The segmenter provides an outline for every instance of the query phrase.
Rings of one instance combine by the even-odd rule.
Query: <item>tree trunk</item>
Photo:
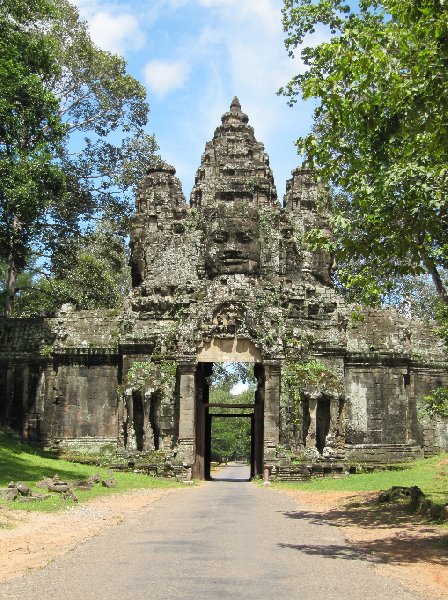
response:
[[[16,290],[16,283],[17,271],[13,251],[11,251],[8,256],[7,263],[6,293],[5,304],[5,312],[8,317],[13,309]]]
[[[424,264],[426,269],[428,273],[432,278],[434,284],[436,288],[439,298],[444,304],[448,304],[448,294],[447,290],[437,269],[437,268],[431,260],[425,258]]]

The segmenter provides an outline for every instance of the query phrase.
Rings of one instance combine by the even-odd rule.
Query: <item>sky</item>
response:
[[[263,143],[269,156],[279,196],[283,197],[286,179],[290,178],[292,170],[302,163],[293,141],[310,130],[312,106],[308,103],[298,102],[293,108],[287,107],[287,98],[275,94],[292,76],[304,71],[304,67],[299,58],[291,59],[285,50],[281,19],[282,0],[123,0],[119,3],[106,0],[76,0],[81,16],[88,22],[91,36],[98,46],[124,56],[128,64],[128,72],[146,86],[151,113],[147,131],[155,134],[162,158],[174,166],[188,201],[206,141],[210,141],[223,113],[227,111],[234,96],[238,96],[259,141]]]

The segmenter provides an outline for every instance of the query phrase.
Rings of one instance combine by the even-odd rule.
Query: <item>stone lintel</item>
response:
[[[263,362],[261,353],[252,340],[245,338],[214,338],[209,342],[205,342],[198,353],[197,358],[198,362],[239,362],[258,363]]]

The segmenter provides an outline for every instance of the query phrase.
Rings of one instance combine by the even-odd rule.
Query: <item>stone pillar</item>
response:
[[[340,415],[340,401],[338,397],[330,399],[330,426],[325,445],[334,449],[336,448],[338,443],[341,429],[339,421]]]
[[[264,361],[265,373],[264,417],[264,461],[266,465],[276,461],[276,448],[279,443],[279,428],[280,396],[281,374],[281,366],[279,362]]]
[[[311,448],[316,448],[316,428],[317,406],[317,399],[309,399],[309,414],[310,422],[306,439],[306,447]]]
[[[133,399],[133,393],[132,389],[127,389],[124,394],[125,402],[125,416],[126,438],[126,450],[133,451],[137,450],[137,444],[135,430],[134,426]]]
[[[184,467],[189,468],[193,466],[195,458],[196,401],[196,395],[195,374],[196,364],[189,362],[187,363],[178,363],[179,389],[179,436],[178,441],[179,453],[182,459]]]

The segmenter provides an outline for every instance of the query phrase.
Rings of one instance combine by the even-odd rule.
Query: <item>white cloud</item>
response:
[[[145,43],[145,36],[141,28],[138,19],[131,12],[123,11],[118,4],[109,4],[101,3],[96,0],[78,0],[77,4],[81,17],[88,21],[91,38],[102,49],[123,55],[128,49],[137,50],[141,48]]]
[[[278,2],[274,0],[198,0],[199,4],[207,8],[216,9],[220,9],[227,19],[230,17],[233,22],[243,21],[247,24],[249,22],[257,22],[267,29],[274,30],[279,29],[281,18]]]
[[[153,91],[160,96],[164,96],[166,94],[182,87],[188,78],[191,67],[186,61],[179,61],[159,60],[155,59],[146,64],[144,68],[144,75],[146,83],[151,91]]]
[[[123,55],[126,49],[139,49],[145,44],[145,37],[139,26],[137,19],[133,15],[124,13],[120,14],[113,14],[101,11],[93,15],[89,20],[89,27],[93,41],[103,49]]]
[[[165,44],[165,56],[161,51],[155,64],[161,67],[156,72],[147,65],[146,80],[154,93],[154,102],[163,95],[165,103],[169,100],[170,112],[170,118],[161,130],[161,138],[166,137],[168,144],[162,143],[162,154],[166,151],[175,166],[179,168],[179,176],[186,181],[185,191],[189,191],[192,179],[206,140],[211,138],[223,112],[227,111],[234,95],[239,96],[243,111],[248,114],[257,139],[266,144],[280,195],[290,172],[299,162],[293,140],[308,131],[310,124],[310,107],[299,104],[292,110],[288,108],[286,98],[277,96],[276,91],[294,76],[306,70],[300,56],[291,60],[285,49],[280,0],[152,0],[157,3],[160,25],[153,30],[164,41],[169,38],[170,44]],[[176,63],[173,57],[182,57],[181,68],[169,70],[165,67]],[[175,130],[175,141],[168,140],[167,131]],[[316,32],[314,42],[325,40],[321,32]],[[191,151],[185,155],[185,142]],[[169,91],[173,91],[169,98],[164,97]]]

